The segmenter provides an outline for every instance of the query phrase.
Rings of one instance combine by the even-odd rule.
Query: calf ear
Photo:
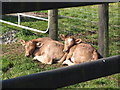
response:
[[[38,42],[37,44],[36,42],[36,47],[40,48],[41,47],[43,46],[43,43]]]
[[[82,39],[77,39],[74,41],[78,44],[82,42]]]
[[[61,40],[65,40],[65,35],[61,34],[60,33],[60,38]]]
[[[24,46],[25,46],[25,42],[27,41],[24,40],[20,40],[19,42]]]

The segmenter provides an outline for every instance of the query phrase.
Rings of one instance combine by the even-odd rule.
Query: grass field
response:
[[[59,17],[59,34],[74,34],[75,37],[81,38],[85,41],[91,44],[97,49],[98,49],[98,45],[97,41],[98,35],[98,6],[96,5],[92,5],[94,6],[77,7],[61,9],[59,9],[59,15],[63,16],[67,16],[68,18]],[[4,79],[2,80],[13,78],[20,76],[27,75],[34,73],[51,70],[57,68],[64,67],[60,64],[46,65],[42,64],[39,62],[32,61],[32,57],[28,58],[24,56],[24,47],[18,42],[16,43],[4,45],[5,44],[1,45],[2,49],[2,54],[0,54],[2,62],[1,63],[2,65],[1,70],[1,74],[0,78]],[[114,3],[109,5],[109,30],[110,44],[109,49],[110,47],[110,54],[109,56],[119,55],[120,51],[119,52],[120,42],[120,26],[118,14],[118,9],[120,9],[120,7],[118,7],[118,3]],[[114,75],[108,76],[93,80],[77,84],[62,88],[60,89],[69,88],[105,88],[109,89],[114,88],[118,88],[118,80],[120,80],[120,74],[116,74]],[[43,34],[30,31],[19,28],[12,26],[4,24],[3,23],[1,27],[0,25],[0,29],[2,29],[2,33],[4,33],[9,30],[15,30],[19,31],[16,36],[19,39],[30,40],[35,38],[48,36],[48,34]],[[47,22],[34,19],[26,18],[22,18],[22,20],[21,24],[27,26],[35,28],[41,30],[46,30],[47,26]],[[17,18],[15,17],[8,16],[4,16],[3,19],[9,21],[16,23],[17,23]],[[42,11],[42,13],[45,13],[48,11]],[[41,13],[40,11],[37,11],[37,13]]]

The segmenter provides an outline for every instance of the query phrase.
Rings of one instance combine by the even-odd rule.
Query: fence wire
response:
[[[89,5],[91,6],[76,7],[63,9],[59,9],[59,33],[66,34],[72,34],[78,38],[80,38],[89,43],[93,45],[94,45],[94,47],[98,48],[98,18],[98,5]],[[120,7],[119,3],[111,3],[113,4],[109,4],[109,29],[110,47],[109,45],[110,50],[110,54],[109,56],[117,55],[119,54],[118,47],[119,45],[120,47],[120,38],[119,33],[120,35],[119,31],[120,29],[119,16],[119,12],[118,10],[120,9],[119,5]]]

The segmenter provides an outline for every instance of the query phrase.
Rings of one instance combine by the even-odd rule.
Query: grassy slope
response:
[[[97,45],[98,29],[98,25],[97,27],[98,21],[97,6],[85,6],[87,7],[68,8],[59,10],[59,15],[69,16],[70,17],[74,17],[78,19],[59,18],[59,34],[66,34],[71,33],[78,37],[83,39],[83,40],[88,42],[95,46],[94,47],[98,48]],[[9,45],[4,45],[2,46],[3,50],[2,59],[2,79],[7,79],[16,77],[44,71],[53,69],[61,67],[63,67],[59,64],[48,65],[44,65],[42,64],[37,62],[33,62],[31,58],[24,57],[24,49],[19,43],[15,44],[17,43]],[[110,38],[110,56],[117,55],[119,54],[119,51],[118,46],[120,46],[119,38],[118,15],[118,8],[116,5],[118,4],[111,4],[109,9],[110,11],[109,16],[110,14],[110,34],[109,32]],[[120,78],[119,74],[115,74],[115,75],[110,76],[82,83],[69,86],[64,88],[114,88],[118,86],[117,82]],[[15,36],[18,37],[20,39],[29,40],[35,38],[46,36],[48,36],[48,34],[42,34],[34,33],[30,31],[26,30],[28,31],[19,28],[4,24],[3,25],[1,28],[3,33],[7,31],[8,30],[19,30],[19,33]],[[32,19],[24,19],[23,17],[22,21],[25,21],[20,24],[31,27],[33,27],[37,29],[44,30],[47,28],[47,22],[43,21],[36,20]],[[13,17],[5,17],[6,20],[9,20],[15,23],[17,23],[17,19]],[[46,12],[48,11],[44,11],[42,12]]]

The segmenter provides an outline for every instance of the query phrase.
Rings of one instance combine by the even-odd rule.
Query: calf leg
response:
[[[69,50],[71,51],[67,54],[66,59],[62,64],[67,64],[68,66],[73,65],[75,64],[71,61],[71,58],[73,54],[73,50]]]
[[[66,64],[69,66],[74,65],[74,63],[69,60],[66,60],[62,63],[63,65]]]
[[[35,60],[37,60],[41,62],[41,63],[48,64],[52,64],[52,59],[48,57],[43,55],[44,56],[36,56],[32,59]]]
[[[33,52],[33,56],[40,56],[41,54],[40,50],[39,49],[35,49],[34,54]]]
[[[95,49],[93,52],[93,60],[97,60],[98,59],[98,55]]]
[[[66,59],[66,60],[70,60],[73,54],[72,50],[71,52],[68,53]]]
[[[63,56],[58,62],[61,63],[66,59],[68,53],[65,53]]]
[[[47,56],[46,56],[44,60],[45,64],[52,64],[53,60],[53,59]]]
[[[44,60],[43,61],[43,56],[36,56],[32,59],[35,60],[39,60],[37,61],[43,62]]]

